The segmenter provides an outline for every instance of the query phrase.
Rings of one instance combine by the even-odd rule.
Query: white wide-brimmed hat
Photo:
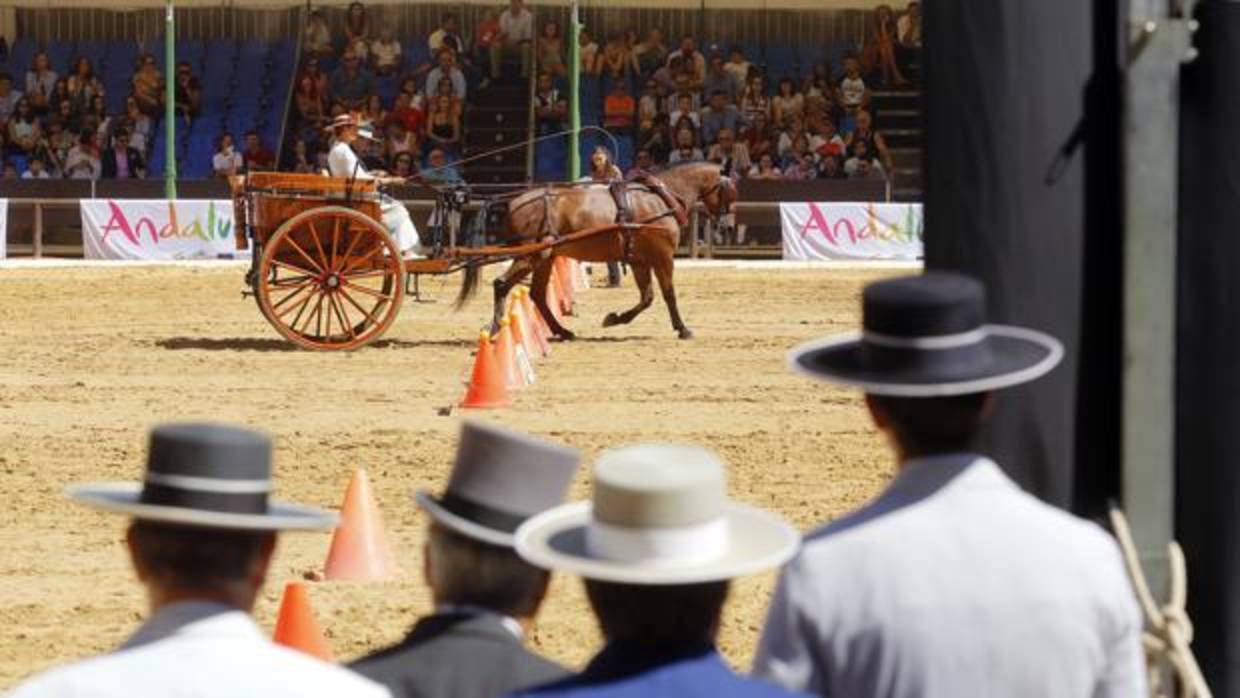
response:
[[[538,567],[577,574],[591,580],[640,585],[671,585],[704,583],[730,579],[781,565],[794,555],[801,541],[798,532],[781,517],[761,509],[728,500],[724,465],[714,454],[700,447],[649,443],[607,452],[598,459],[593,470],[593,501],[563,505],[532,518],[516,531],[516,549],[522,558]]]
[[[144,520],[201,527],[246,530],[317,530],[335,528],[337,518],[335,514],[313,507],[270,501],[272,444],[268,437],[252,430],[218,424],[181,423],[157,426],[150,433],[146,473],[143,482],[108,482],[77,485],[66,490],[70,498],[87,506]]]

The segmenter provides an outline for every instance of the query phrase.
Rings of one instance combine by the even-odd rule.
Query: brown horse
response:
[[[555,319],[546,302],[546,291],[556,255],[592,262],[624,261],[630,266],[640,294],[638,304],[626,311],[609,313],[602,322],[605,327],[629,323],[653,303],[652,275],[657,279],[674,328],[683,340],[693,336],[679,314],[673,280],[674,255],[679,243],[681,223],[686,213],[701,201],[713,219],[725,215],[736,198],[736,188],[725,166],[704,162],[675,166],[652,175],[648,184],[629,182],[625,187],[629,202],[629,221],[644,226],[633,233],[614,232],[602,233],[558,245],[547,252],[515,260],[509,270],[494,282],[493,327],[498,327],[508,292],[532,271],[532,296],[547,324],[560,339],[571,339],[575,336]],[[616,222],[618,213],[615,198],[606,183],[543,186],[523,193],[509,203],[504,242],[513,243],[556,239],[571,233]],[[478,285],[478,268],[467,268],[458,303],[470,297]],[[660,187],[671,196],[659,194]]]

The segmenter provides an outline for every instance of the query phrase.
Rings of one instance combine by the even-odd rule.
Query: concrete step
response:
[[[920,128],[894,128],[896,129],[883,128],[881,131],[886,141],[887,145],[891,148],[917,148],[921,146],[923,135]]]
[[[482,107],[470,105],[465,114],[464,122],[465,128],[526,128],[529,118],[529,112],[527,106],[504,106]]]

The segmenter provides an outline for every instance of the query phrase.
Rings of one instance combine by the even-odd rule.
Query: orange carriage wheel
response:
[[[299,213],[280,226],[263,247],[256,287],[260,310],[282,336],[304,348],[320,350],[347,350],[361,347],[382,335],[394,321],[404,296],[404,275],[399,249],[381,223],[353,209],[329,205]]]

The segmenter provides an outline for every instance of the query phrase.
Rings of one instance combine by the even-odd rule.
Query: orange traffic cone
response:
[[[564,324],[564,318],[562,302],[554,272],[553,270],[546,287],[546,303],[553,318],[562,325]]]
[[[532,329],[541,356],[546,358],[550,353],[550,345],[548,340],[551,335],[551,331],[530,298],[529,289],[523,287],[519,289],[520,299],[520,304],[525,317]]]
[[[375,500],[366,471],[359,467],[355,472],[346,492],[338,526],[333,537],[325,568],[325,578],[329,580],[358,581],[378,581],[392,578],[397,572],[392,551],[388,543],[380,511]]]
[[[521,299],[520,291],[518,290],[511,297],[509,312],[512,318],[512,324],[518,328],[518,334],[527,356],[531,362],[543,356],[537,338],[539,331],[525,312]]]
[[[481,334],[473,371],[466,393],[460,404],[463,408],[496,408],[509,406],[510,402],[503,373],[498,362],[494,348],[491,343],[489,333],[484,330]]]
[[[501,373],[504,377],[506,387],[510,390],[518,390],[526,387],[524,376],[520,368],[517,356],[516,342],[509,317],[503,317],[501,321],[501,327],[495,338],[495,351]]]
[[[535,383],[535,376],[533,368],[533,353],[527,348],[529,340],[525,335],[525,329],[516,311],[509,314],[509,330],[512,335],[516,368],[520,375],[523,387],[527,387]]]
[[[574,316],[574,301],[572,284],[567,270],[568,259],[564,257],[555,257],[552,275],[553,282],[557,284],[557,289],[559,293],[562,315]]]
[[[288,582],[285,588],[273,635],[273,642],[300,651],[328,662],[333,661],[333,655],[316,619],[303,584],[299,582]]]

